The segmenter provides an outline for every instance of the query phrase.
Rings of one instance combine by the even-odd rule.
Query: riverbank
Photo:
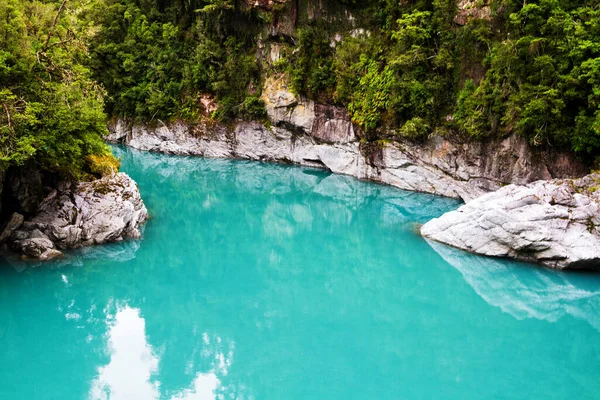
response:
[[[141,124],[119,119],[110,122],[107,141],[122,144],[141,150],[180,155],[267,161],[321,168],[336,173],[385,184],[402,189],[460,199],[477,205],[477,215],[467,213],[461,218],[463,228],[460,233],[431,229],[433,222],[422,232],[429,238],[478,254],[519,259],[539,263],[554,268],[598,268],[600,261],[600,234],[597,230],[599,203],[579,182],[580,192],[565,189],[575,182],[568,180],[558,183],[557,179],[578,178],[585,176],[590,171],[570,153],[552,149],[534,149],[521,137],[511,136],[499,141],[460,142],[456,139],[434,136],[421,143],[398,141],[367,143],[353,125],[344,109],[316,103],[293,94],[282,83],[266,82],[263,93],[270,123],[242,122],[226,125],[178,121],[167,123],[156,121],[151,124]],[[506,186],[520,188],[533,182],[540,182],[535,187],[542,190],[549,181],[557,183],[543,196],[532,192],[530,197],[539,199],[537,213],[529,214],[532,204],[520,204],[520,189],[509,191]],[[502,209],[509,217],[498,223],[502,232],[495,237],[494,218],[499,203],[513,204],[514,208]],[[455,213],[439,218],[450,228],[455,222]],[[566,202],[556,201],[555,190],[563,194]],[[514,226],[507,231],[501,224],[510,220]],[[593,186],[594,178],[587,178],[588,186]]]

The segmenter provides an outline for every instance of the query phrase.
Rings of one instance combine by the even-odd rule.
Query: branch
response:
[[[3,101],[2,105],[7,116],[7,122],[9,130],[12,132],[12,125],[10,113],[7,105]]]
[[[48,36],[45,43],[43,49],[43,53],[47,50],[49,43],[49,42],[52,37],[52,33],[55,28],[58,21],[59,17],[63,10],[67,2],[67,0],[63,0],[57,11],[57,12],[53,21],[53,23],[49,31]]]

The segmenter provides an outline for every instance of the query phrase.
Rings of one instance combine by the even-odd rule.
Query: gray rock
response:
[[[125,137],[124,144],[137,149],[182,155],[193,155],[217,158],[237,158],[288,163],[328,169],[333,172],[382,183],[403,189],[440,195],[467,201],[511,183],[525,184],[536,180],[557,177],[583,175],[585,168],[564,155],[548,155],[544,158],[531,152],[526,142],[516,138],[508,138],[494,145],[477,143],[457,144],[443,138],[432,138],[420,146],[394,142],[384,144],[377,148],[363,149],[350,123],[339,110],[324,111],[319,107],[320,111],[313,124],[313,128],[308,134],[299,126],[292,130],[287,127],[266,127],[260,123],[238,122],[230,132],[223,126],[210,127],[200,124],[194,126],[180,122],[158,126],[138,125],[130,126],[123,122],[109,125],[110,139]]]
[[[426,223],[421,229],[423,236],[455,247],[479,254],[538,262],[550,267],[559,269],[570,268],[600,269],[600,194],[594,190],[600,180],[600,175],[591,175],[579,180],[562,180],[540,181],[524,186],[510,185],[471,201],[458,209]]]
[[[11,244],[11,248],[18,251],[24,255],[30,257],[36,258],[41,256],[46,251],[54,248],[53,242],[48,239],[40,238],[31,238],[27,239],[16,241]]]
[[[67,184],[61,184],[42,201],[34,218],[21,225],[20,229],[12,233],[10,247],[30,257],[38,257],[43,260],[57,257],[60,252],[47,250],[74,248],[88,245],[141,237],[139,227],[147,218],[147,212],[135,183],[129,176],[123,173],[118,174],[93,181]]]
[[[525,139],[513,136],[498,141],[462,143],[439,137],[433,137],[421,144],[394,142],[382,144],[378,147],[360,145],[359,138],[345,109],[316,103],[294,95],[289,89],[285,76],[275,75],[266,80],[262,95],[273,128],[258,123],[238,122],[231,129],[221,125],[191,124],[178,121],[166,124],[159,122],[153,125],[129,123],[120,119],[110,123],[107,140],[123,143],[136,149],[183,155],[194,155],[218,158],[237,158],[288,163],[328,169],[334,172],[391,185],[403,189],[440,195],[467,201],[511,183],[524,184],[538,180],[586,175],[587,169],[569,154],[557,151],[533,151]]]
[[[328,143],[339,143],[343,144],[357,141],[358,138],[355,132],[354,127],[346,110],[342,108],[329,105],[315,104],[315,118],[311,132],[312,136],[321,141]]]
[[[274,125],[284,127],[296,132],[311,133],[316,117],[315,112],[315,103],[311,100],[293,94],[289,89],[285,75],[279,74],[267,78],[263,91],[262,96],[269,118]]]
[[[0,236],[0,243],[6,241],[13,233],[16,230],[22,225],[24,220],[24,216],[18,213],[13,213],[5,225],[3,230]]]

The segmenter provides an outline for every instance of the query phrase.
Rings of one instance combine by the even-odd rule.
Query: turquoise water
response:
[[[560,273],[527,265],[478,257],[424,241],[417,233],[417,225],[458,206],[456,201],[401,191],[311,169],[246,162],[171,157],[120,149],[124,170],[137,180],[152,217],[146,226],[143,241],[130,241],[72,252],[66,259],[39,267],[7,258],[0,265],[0,399],[287,399],[597,399],[600,395],[600,275],[580,273]]]

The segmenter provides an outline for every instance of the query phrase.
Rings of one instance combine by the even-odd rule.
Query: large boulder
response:
[[[9,244],[11,248],[29,257],[47,259],[59,256],[59,250],[122,240],[126,238],[137,238],[141,236],[139,227],[147,218],[147,211],[135,182],[126,173],[120,173],[89,182],[62,183],[41,202],[34,218],[24,222],[10,235]]]
[[[560,269],[569,268],[600,269],[600,191],[597,190],[600,185],[600,173],[575,180],[562,180],[540,181],[524,186],[510,185],[471,201],[459,208],[427,223],[420,229],[423,236],[449,245],[475,253],[489,256],[504,257],[538,262],[550,267]]]

